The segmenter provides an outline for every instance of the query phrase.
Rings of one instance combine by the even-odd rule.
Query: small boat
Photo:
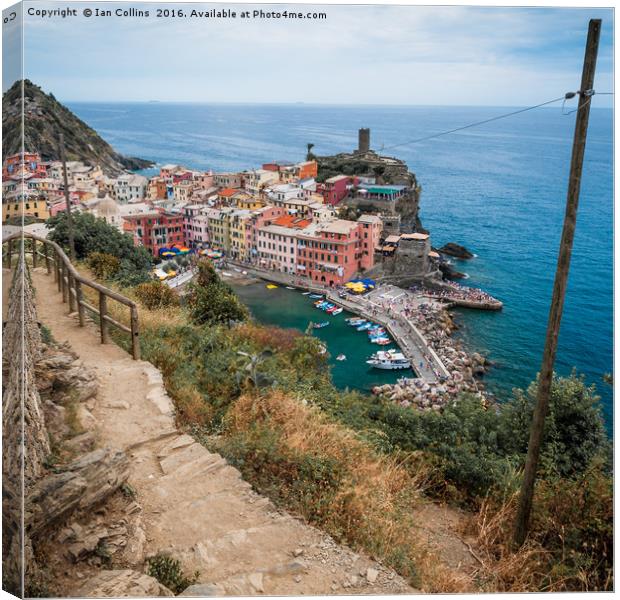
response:
[[[309,297],[313,299],[322,299],[323,297],[323,295],[319,294],[310,294]]]
[[[343,312],[343,308],[341,307],[339,307],[330,314],[334,315],[334,316],[339,314]]]
[[[294,290],[295,288],[290,286],[286,286],[286,289],[290,290]]]
[[[387,351],[380,351],[372,355],[370,359],[365,362],[375,368],[385,370],[391,370],[408,369],[412,367],[408,359],[400,352],[393,350]]]
[[[314,324],[313,323],[313,328],[316,329],[320,329],[325,327],[329,325],[330,324],[328,321],[320,323]]]
[[[323,310],[326,311],[326,312],[335,307],[336,306],[332,304],[328,302],[321,306],[322,311]]]
[[[335,305],[332,305],[332,306],[328,308],[326,312],[333,314],[339,307]]]
[[[308,291],[306,292],[302,292],[302,295],[306,296],[310,294],[310,292]]]
[[[372,324],[368,322],[366,322],[357,327],[357,331],[365,331],[369,330],[372,326]]]
[[[266,287],[268,289],[277,289],[278,287],[277,285],[273,284],[267,284]]]
[[[372,343],[381,344],[386,341],[390,343],[390,339],[386,337],[382,336],[380,337],[371,338],[369,341]]]
[[[329,303],[325,301],[321,301],[314,305],[319,309],[324,310],[325,310],[329,307]]]
[[[347,359],[346,355],[342,354],[339,354],[336,358],[337,361],[345,361]]]
[[[388,338],[384,338],[380,339],[373,342],[381,346],[385,346],[390,344],[393,342]]]
[[[352,318],[347,318],[346,321],[349,325],[353,326],[354,325],[361,325],[361,324],[366,322],[365,319],[358,317],[350,317]]]

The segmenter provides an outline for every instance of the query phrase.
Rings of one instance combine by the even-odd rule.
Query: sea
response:
[[[260,104],[84,103],[68,102],[70,108],[121,153],[155,161],[158,166],[169,162],[193,168],[220,171],[254,168],[273,160],[302,161],[311,142],[314,154],[325,155],[356,149],[358,128],[370,127],[372,149],[405,160],[422,188],[420,217],[436,248],[451,241],[465,246],[476,255],[469,261],[454,260],[454,268],[467,274],[465,284],[483,288],[505,304],[502,312],[456,311],[458,334],[470,350],[484,353],[494,364],[486,377],[487,387],[501,399],[509,397],[514,387],[525,388],[535,378],[540,366],[566,198],[575,114],[560,105],[542,108],[433,139],[415,143],[408,142],[511,112],[511,107],[348,106],[293,104]],[[574,247],[555,370],[564,376],[574,369],[598,389],[609,431],[613,420],[613,390],[601,377],[613,370],[613,110],[592,106]],[[256,290],[244,293],[255,312],[276,299]],[[282,308],[295,305],[282,293]],[[274,317],[261,315],[265,321],[283,319],[277,311]],[[341,385],[348,385],[348,378],[335,380]],[[352,367],[341,365],[343,373]]]

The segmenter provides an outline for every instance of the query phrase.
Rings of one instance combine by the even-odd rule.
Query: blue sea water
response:
[[[465,245],[477,255],[472,261],[456,261],[455,266],[469,275],[468,284],[480,286],[504,302],[504,311],[494,313],[459,310],[460,333],[472,350],[484,351],[495,364],[487,379],[488,386],[504,398],[513,387],[526,387],[539,370],[564,210],[575,115],[564,115],[559,107],[545,108],[413,145],[405,145],[389,150],[390,146],[498,115],[506,108],[277,105],[220,105],[145,103],[121,104],[67,103],[73,111],[95,129],[120,152],[164,163],[180,163],[197,169],[234,170],[254,167],[275,159],[299,160],[304,157],[307,143],[313,143],[316,154],[329,154],[356,148],[358,127],[371,127],[371,147],[405,160],[422,185],[421,214],[423,225],[431,231],[433,245],[438,246],[450,241]],[[613,110],[592,107],[575,242],[556,365],[557,372],[567,374],[574,367],[596,386],[602,398],[607,423],[611,430],[613,405],[612,392],[600,377],[613,369]]]

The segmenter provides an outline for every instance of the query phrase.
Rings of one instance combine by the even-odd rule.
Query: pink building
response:
[[[297,272],[300,276],[307,277],[313,281],[326,284],[332,287],[341,285],[353,278],[362,268],[361,234],[362,228],[362,223],[338,219],[316,223],[299,233],[297,248]]]
[[[338,175],[328,179],[318,188],[323,195],[325,202],[333,206],[337,205],[340,202],[348,195],[348,186],[355,183],[357,179],[344,175]]]
[[[366,271],[374,268],[374,250],[379,246],[381,234],[383,229],[383,223],[380,217],[376,215],[362,215],[358,220],[361,226],[361,249],[362,253],[361,260],[361,270]]]
[[[250,262],[254,263],[258,263],[259,258],[258,251],[258,242],[257,233],[260,228],[271,223],[286,212],[281,207],[265,206],[258,209],[252,210],[250,218],[247,223],[245,244],[249,255]]]
[[[191,248],[202,247],[208,243],[208,232],[207,228],[208,220],[205,215],[202,214],[204,206],[197,204],[185,206],[183,210],[183,228],[186,245]]]
[[[258,264],[264,268],[285,273],[296,274],[297,270],[297,236],[299,232],[309,227],[312,222],[290,215],[283,215],[272,222],[257,229]]]

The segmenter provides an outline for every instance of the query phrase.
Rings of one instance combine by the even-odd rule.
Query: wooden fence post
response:
[[[136,306],[132,305],[130,309],[131,311],[131,325],[132,347],[133,360],[140,360],[140,347],[139,332],[138,311]]]
[[[83,294],[80,281],[74,278],[74,281],[76,293],[76,299],[79,322],[80,327],[84,327],[85,323],[85,318],[83,302]]]
[[[11,269],[12,265],[12,254],[13,240],[9,240],[8,242],[7,255],[8,264],[8,268]]]
[[[69,314],[75,313],[75,309],[74,284],[74,278],[69,269],[67,269],[67,280],[68,296],[69,310]]]
[[[61,274],[60,259],[57,251],[54,248],[54,270],[57,284],[58,292],[62,291],[61,290]]]
[[[61,282],[62,299],[63,303],[67,303],[67,282],[65,276],[67,273],[66,265],[62,261],[60,274],[61,276],[60,284]]]
[[[37,244],[35,239],[31,238],[32,245],[33,265],[33,269],[37,267]]]
[[[48,245],[44,241],[43,245],[43,249],[46,267],[47,273],[50,274],[51,272],[51,265],[50,261]]]
[[[109,338],[108,331],[108,321],[103,317],[107,316],[107,297],[103,292],[99,292],[100,331],[101,333],[101,343],[103,344],[107,343]]]

